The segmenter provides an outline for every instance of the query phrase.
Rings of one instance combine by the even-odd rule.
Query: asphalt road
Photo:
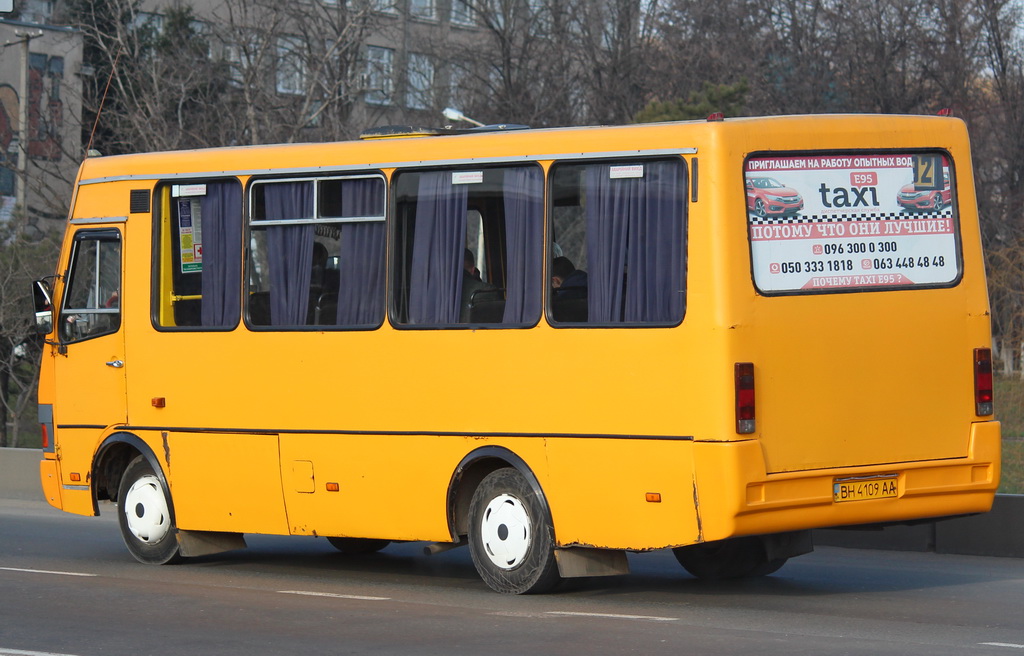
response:
[[[184,565],[153,567],[135,563],[121,543],[113,511],[94,519],[63,514],[42,503],[0,500],[0,656],[50,654],[81,656],[243,654],[583,654],[831,654],[1024,655],[1024,561],[1013,559],[825,548],[793,560],[771,578],[710,584],[692,579],[667,552],[631,555],[631,576],[571,581],[552,595],[515,597],[492,593],[477,578],[466,548],[424,557],[421,544],[392,545],[379,554],[359,558],[343,557],[323,539],[248,536],[248,550],[195,559]]]

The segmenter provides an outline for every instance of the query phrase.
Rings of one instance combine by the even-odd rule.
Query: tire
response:
[[[775,572],[787,562],[787,558],[768,559],[762,542],[756,537],[742,537],[681,547],[673,549],[674,555],[683,567],[692,575],[703,580],[717,580],[766,576]]]
[[[502,468],[484,477],[473,496],[470,505],[469,547],[476,570],[487,585],[497,592],[515,594],[534,594],[549,591],[560,582],[554,551],[554,532],[547,509],[539,495],[518,471],[512,468]]]
[[[762,218],[767,217],[768,213],[765,206],[763,201],[760,199],[756,199],[754,209],[757,215]]]
[[[145,457],[139,456],[128,465],[121,480],[118,495],[118,518],[123,539],[129,551],[135,559],[143,563],[158,565],[174,563],[181,559],[177,537],[177,529],[172,518],[170,497],[164,486]]]
[[[343,537],[327,537],[328,542],[340,552],[346,555],[364,555],[377,552],[389,545],[391,541],[380,539],[354,538]]]

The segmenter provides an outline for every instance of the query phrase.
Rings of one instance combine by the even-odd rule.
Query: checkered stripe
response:
[[[932,213],[908,214],[904,212],[880,212],[866,213],[846,216],[842,215],[802,215],[767,217],[761,217],[753,215],[748,216],[750,225],[781,225],[855,222],[864,221],[909,220],[914,220],[944,218],[952,218],[953,214],[951,209],[946,209],[939,213]]]

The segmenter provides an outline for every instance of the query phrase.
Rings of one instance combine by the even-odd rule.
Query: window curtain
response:
[[[205,327],[226,327],[234,325],[240,315],[241,268],[242,254],[242,195],[240,186],[236,181],[206,182],[206,195],[200,199],[200,204],[203,238],[203,267],[201,289],[201,325]]]
[[[339,260],[339,270],[340,280],[336,321],[337,325],[365,325],[378,323],[383,313],[385,269],[385,223],[381,221],[345,223],[341,225],[341,238]],[[342,184],[342,213],[343,217],[375,216],[384,214],[384,187],[381,179],[353,179]]]
[[[271,326],[299,325],[308,323],[309,296],[312,271],[314,226],[308,223],[292,226],[268,226],[267,231],[268,253],[268,267],[270,271],[270,300]],[[308,182],[265,184],[265,220],[282,220],[312,218],[314,210],[313,203],[313,184]]]
[[[601,323],[628,322],[671,322],[681,319],[684,301],[683,294],[683,216],[686,179],[681,162],[643,162],[644,176],[639,178],[611,178],[611,164],[589,166],[586,173],[587,204],[586,209],[589,288],[588,321]]]
[[[537,167],[517,167],[504,170],[503,188],[507,255],[506,300],[502,323],[509,324],[522,324],[535,320],[537,310],[540,306],[542,254],[543,204],[543,172]]]
[[[454,324],[460,321],[464,247],[467,220],[468,192],[466,185],[452,185],[452,172],[439,171],[420,174],[414,222],[414,232],[409,277],[409,322],[413,324]]]

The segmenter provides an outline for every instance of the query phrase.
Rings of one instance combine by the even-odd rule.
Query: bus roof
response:
[[[224,147],[87,158],[82,165],[79,184],[90,184],[121,179],[166,179],[185,176],[280,174],[392,168],[423,165],[456,164],[549,160],[588,157],[695,153],[698,143],[707,144],[712,135],[726,131],[743,140],[743,134],[756,136],[763,148],[770,134],[791,135],[818,131],[844,135],[843,127],[854,132],[885,127],[889,137],[912,134],[916,126],[934,136],[934,121],[962,121],[948,117],[896,115],[836,114],[733,118],[722,121],[691,121],[609,126],[593,126],[474,132],[462,131],[451,134],[334,142]]]

